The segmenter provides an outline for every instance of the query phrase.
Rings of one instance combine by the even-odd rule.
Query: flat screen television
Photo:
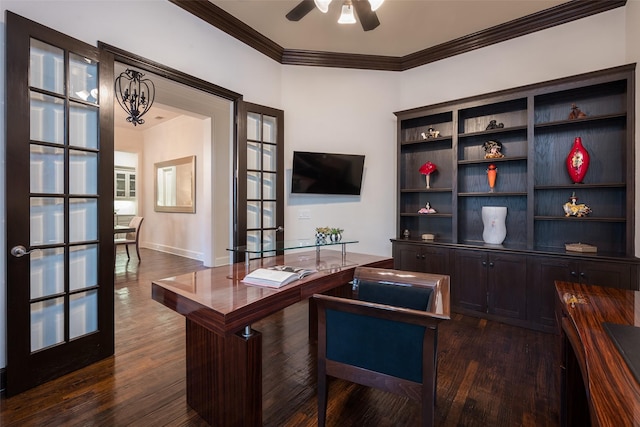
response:
[[[293,160],[291,193],[304,194],[356,195],[360,195],[362,181],[364,161],[364,155],[326,153],[293,151]]]

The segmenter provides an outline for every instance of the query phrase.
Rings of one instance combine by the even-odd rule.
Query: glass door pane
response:
[[[246,215],[247,237],[246,244],[257,250],[274,245],[278,238],[277,233],[279,227],[277,217],[279,206],[276,200],[283,197],[282,190],[278,188],[278,174],[282,173],[278,168],[278,118],[272,115],[255,112],[247,112],[246,170]],[[273,256],[276,252],[264,252],[261,256]],[[252,254],[251,257],[260,257],[260,254]]]
[[[31,140],[55,144],[64,144],[64,138],[65,100],[60,98],[39,93],[32,91],[30,94],[30,136]]]
[[[45,249],[32,253],[30,257],[31,270],[30,281],[30,295],[31,299],[36,299],[57,294],[64,292],[64,288],[65,266],[64,262],[65,254],[64,248],[56,248],[52,249]]]
[[[30,237],[30,249],[35,251],[31,257],[31,311],[31,351],[38,351],[96,331],[98,319],[97,296],[99,259],[97,247],[98,235],[98,165],[99,159],[98,128],[98,62],[71,52],[65,54],[64,50],[31,38],[29,82],[30,86]]]
[[[30,147],[30,193],[39,193],[62,194],[64,190],[64,150],[60,148],[31,144]]]
[[[63,94],[64,88],[64,50],[35,39],[31,39],[29,79],[29,84],[31,87],[41,89],[59,94]]]

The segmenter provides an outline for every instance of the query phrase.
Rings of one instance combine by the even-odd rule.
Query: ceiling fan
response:
[[[385,0],[343,0],[342,11],[338,23],[355,23],[354,10],[361,24],[364,31],[370,31],[381,25],[375,12]],[[315,8],[319,9],[322,13],[327,13],[330,4],[332,0],[302,0],[299,4],[292,9],[285,17],[291,21],[298,21],[305,16]]]

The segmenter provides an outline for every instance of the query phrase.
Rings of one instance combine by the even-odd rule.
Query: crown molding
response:
[[[627,0],[575,0],[496,26],[426,49],[400,57],[286,49],[263,35],[208,0],[168,0],[172,3],[201,19],[281,64],[323,67],[330,67],[390,71],[403,71],[501,42],[617,8],[626,5]]]
[[[207,0],[168,0],[172,3],[251,47],[278,62],[282,61],[284,48],[263,35],[235,17]]]
[[[546,29],[626,5],[626,0],[605,1],[599,0],[574,0],[569,2],[496,26],[405,56],[401,60],[402,64],[400,68],[404,71],[416,67],[481,48]]]
[[[302,50],[289,49],[285,49],[282,58],[281,63],[285,65],[295,65],[324,67],[345,68],[391,71],[401,71],[401,58],[397,57],[374,55],[353,54]]]

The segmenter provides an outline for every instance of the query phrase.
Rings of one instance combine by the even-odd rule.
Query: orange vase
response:
[[[494,164],[490,164],[488,167],[487,172],[488,181],[490,189],[490,192],[493,192],[494,190],[497,174],[497,168]]]

